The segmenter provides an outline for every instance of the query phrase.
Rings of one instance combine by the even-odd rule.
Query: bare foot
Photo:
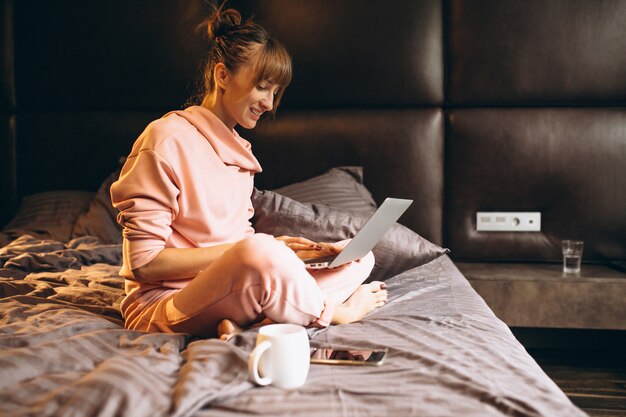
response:
[[[386,303],[388,295],[385,283],[378,281],[374,281],[370,283],[362,285],[352,294],[350,298],[336,308],[335,312],[331,321],[332,324],[342,324],[354,322],[360,320],[373,310],[382,306]]]
[[[223,341],[227,341],[236,335],[242,332],[242,329],[229,319],[223,319],[218,325],[217,331],[219,339]]]

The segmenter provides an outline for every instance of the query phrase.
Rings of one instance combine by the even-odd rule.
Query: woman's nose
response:
[[[263,106],[265,111],[271,111],[273,107],[273,103],[274,95],[270,92],[264,96],[261,101],[261,105]]]

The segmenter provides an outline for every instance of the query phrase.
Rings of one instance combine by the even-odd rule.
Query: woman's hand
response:
[[[281,236],[276,238],[276,239],[285,243],[289,248],[293,250],[300,259],[313,259],[340,253],[342,249],[338,246],[332,243],[324,242],[320,242],[318,243],[302,237]]]

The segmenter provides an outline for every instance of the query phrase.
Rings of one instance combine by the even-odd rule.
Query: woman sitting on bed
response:
[[[111,188],[113,205],[120,211],[118,220],[123,227],[123,264],[120,274],[126,278],[126,296],[121,306],[127,328],[146,331],[185,332],[201,336],[228,338],[243,327],[262,322],[286,322],[317,327],[356,321],[386,302],[387,296],[384,283],[378,282],[362,285],[375,264],[372,254],[340,268],[308,271],[300,258],[326,255],[340,251],[339,245],[313,242],[304,238],[255,234],[250,222],[253,212],[251,197],[254,175],[262,170],[252,152],[250,144],[239,136],[233,127],[254,128],[262,114],[275,111],[292,74],[291,59],[283,46],[271,37],[265,29],[250,20],[242,23],[238,11],[219,7],[207,21],[209,38],[212,44],[204,74],[205,92],[201,105],[169,113],[149,125],[136,141],[117,181]]]

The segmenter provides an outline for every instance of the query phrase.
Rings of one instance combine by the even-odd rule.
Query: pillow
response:
[[[51,191],[25,196],[15,216],[3,229],[3,234],[6,238],[11,240],[25,234],[29,234],[35,237],[65,242],[70,240],[72,228],[79,215],[87,209],[95,193],[84,191]]]
[[[119,177],[123,160],[121,160],[120,165],[101,185],[91,201],[87,210],[78,216],[72,232],[72,238],[87,236],[94,236],[106,243],[122,243],[122,229],[116,219],[118,211],[112,206],[110,194],[110,187]]]
[[[290,198],[271,191],[261,191],[254,189],[251,199],[256,212],[251,222],[257,233],[265,233],[277,236],[283,235],[302,236],[315,241],[337,241],[353,237],[369,218],[373,211],[365,212],[349,212],[322,204],[301,203]],[[449,252],[449,251],[425,239],[406,227],[396,223],[374,248],[375,266],[367,281],[385,280],[407,270],[427,263]]]
[[[280,194],[302,203],[308,203],[323,204],[335,207],[338,207],[353,211],[369,211],[376,208],[377,206],[370,192],[363,184],[363,168],[355,166],[345,166],[333,168],[321,175],[301,182],[292,184],[272,190]]]
[[[280,189],[287,195],[304,202],[318,202],[353,210],[370,210],[376,208],[376,204],[367,188],[363,184],[363,172],[362,167],[351,167],[347,166],[334,168],[322,175],[302,182],[289,185]],[[122,239],[122,228],[117,222],[118,211],[112,207],[110,196],[110,187],[119,177],[125,158],[121,158],[119,167],[101,185],[87,211],[79,216],[71,234],[72,238],[90,235],[95,236],[107,243],[120,243]]]

